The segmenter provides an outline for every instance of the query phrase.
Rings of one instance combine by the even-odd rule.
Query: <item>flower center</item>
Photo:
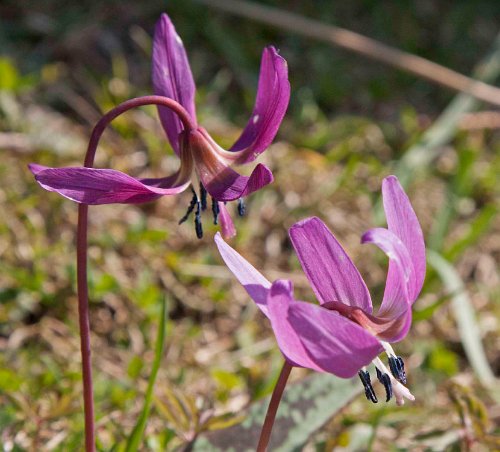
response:
[[[201,182],[199,184],[199,192],[198,194],[191,183],[192,198],[185,214],[179,221],[179,225],[187,221],[193,211],[195,211],[194,218],[195,231],[198,239],[203,238],[203,230],[201,217],[201,213],[207,210],[208,204],[207,200],[208,196],[207,191]],[[213,224],[218,226],[220,211],[218,201],[212,197],[212,203],[211,207],[213,218]],[[238,198],[238,212],[239,216],[244,216],[246,213],[246,206],[243,198]]]
[[[402,327],[406,321],[405,313],[395,318],[380,316],[382,317],[375,316],[366,312],[362,308],[349,306],[342,302],[336,301],[329,301],[322,304],[321,306],[327,309],[336,311],[341,315],[356,323],[368,331],[382,341],[391,339]]]

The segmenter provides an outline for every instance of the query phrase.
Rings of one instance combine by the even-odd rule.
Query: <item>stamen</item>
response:
[[[194,208],[198,201],[198,197],[197,197],[196,193],[192,187],[191,188],[193,195],[192,200],[191,198],[190,204],[185,215],[179,220],[179,225],[185,222],[189,217]]]
[[[384,373],[388,375],[391,381],[393,394],[396,400],[397,405],[400,406],[404,404],[404,400],[405,398],[411,401],[415,401],[415,397],[411,393],[407,387],[402,384],[391,375],[388,373],[390,372],[381,360],[377,357],[372,361],[376,368],[380,369],[382,373]]]
[[[394,356],[395,358],[396,354],[390,343],[389,343],[385,341],[381,341],[381,345],[382,345],[388,357]]]
[[[201,182],[200,183],[200,194],[201,206],[201,210],[204,211],[207,209],[207,192],[205,188]]]
[[[246,206],[243,198],[239,198],[238,201],[238,213],[241,217],[245,215],[246,213]]]
[[[392,392],[392,387],[391,380],[389,374],[383,373],[376,367],[377,378],[382,385],[384,386],[386,393],[386,402],[390,401],[392,397],[393,393]]]
[[[201,220],[201,208],[202,202],[197,199],[196,203],[197,209],[196,207],[195,217],[195,221],[194,219],[196,234],[198,239],[201,239],[203,236],[203,230]]]
[[[403,384],[407,383],[406,373],[405,372],[403,359],[396,355],[391,345],[387,342],[381,341],[382,346],[383,346],[388,357],[388,361],[390,370],[393,376],[399,381]]]
[[[393,376],[399,381],[403,384],[407,383],[406,373],[404,367],[404,362],[402,358],[398,356],[389,356],[389,367]]]
[[[213,220],[213,224],[216,225],[218,224],[218,218],[220,211],[218,203],[215,199],[212,198],[212,206]]]
[[[363,385],[365,390],[365,394],[366,398],[374,403],[378,403],[378,400],[375,393],[373,386],[372,386],[370,377],[369,372],[364,370],[359,370],[358,374]]]

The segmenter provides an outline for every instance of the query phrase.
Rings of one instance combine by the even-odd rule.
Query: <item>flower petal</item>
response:
[[[318,371],[323,371],[309,356],[296,331],[290,324],[288,320],[288,313],[291,303],[297,303],[293,297],[293,287],[291,282],[286,280],[277,280],[272,285],[269,291],[267,300],[269,312],[269,316],[274,333],[279,347],[286,358],[292,365],[309,368]]]
[[[395,176],[390,176],[384,179],[382,186],[383,202],[388,224],[388,229],[394,233],[402,242],[407,248],[412,261],[415,272],[415,285],[409,289],[409,294],[412,302],[416,300],[421,290],[425,277],[426,268],[425,245],[422,231],[419,222],[408,198],[398,180]]]
[[[406,320],[400,324],[398,331],[393,331],[393,336],[383,338],[389,342],[395,342],[405,337],[411,325],[412,314],[411,311],[411,300],[409,295],[410,291],[415,285],[415,273],[411,257],[407,249],[401,240],[392,232],[383,228],[375,228],[366,232],[361,239],[362,243],[372,243],[378,246],[381,250],[385,252],[389,259],[389,266],[383,300],[380,308],[377,313],[377,317],[382,317],[388,319],[395,319],[404,316]]]
[[[223,240],[220,233],[216,233],[214,239],[222,258],[230,270],[244,287],[247,292],[264,314],[268,317],[267,298],[271,283],[246,260]]]
[[[182,41],[167,14],[162,14],[155,27],[153,46],[152,67],[152,81],[155,94],[172,98],[181,104],[196,122],[196,115],[194,99],[196,89],[189,63]],[[183,130],[183,126],[176,114],[166,107],[159,106],[158,110],[162,125],[175,152],[179,155],[180,151],[179,135]]]
[[[246,163],[252,161],[270,145],[276,134],[287,109],[290,96],[290,84],[288,80],[288,72],[286,60],[280,56],[274,47],[270,46],[265,48],[262,55],[258,87],[255,106],[250,119],[241,135],[230,150],[239,153],[237,163]]]
[[[339,301],[349,306],[358,307],[369,313],[372,312],[371,298],[363,278],[349,257],[340,244],[324,223],[319,218],[313,217],[297,223],[290,228],[289,233],[291,240],[303,269],[318,299],[321,304],[330,301]]]
[[[276,281],[271,288],[268,298],[269,317],[280,348],[285,356],[291,361],[297,365],[319,371],[331,373],[342,378],[349,378],[353,376],[364,366],[370,363],[383,349],[379,341],[373,336],[358,325],[333,311],[329,311],[316,305],[294,300],[291,291],[291,282]]]
[[[80,167],[50,168],[34,164],[30,164],[30,169],[41,186],[47,190],[56,192],[76,202],[85,204],[136,203],[148,202],[164,195],[172,195],[184,191],[190,184],[189,178],[179,172],[172,176],[160,179],[136,179],[121,172],[110,169],[99,169]]]
[[[207,139],[205,133],[199,129],[188,132],[188,145],[193,157],[198,175],[203,185],[211,196],[218,201],[231,201],[247,195],[257,190],[270,183],[274,180],[272,173],[264,164],[258,164],[254,169],[249,177],[241,175],[232,169],[227,163],[224,153],[228,153],[222,149],[212,140]]]
[[[219,213],[219,217],[222,234],[222,236],[226,239],[234,237],[236,234],[236,230],[234,224],[230,215],[224,202],[218,202]]]

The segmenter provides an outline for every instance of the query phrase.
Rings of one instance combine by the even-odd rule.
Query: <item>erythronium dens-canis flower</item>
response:
[[[195,210],[195,225],[197,237],[203,236],[200,213],[207,208],[207,192],[212,198],[212,209],[215,225],[220,220],[222,233],[226,238],[234,235],[236,231],[225,204],[229,201],[238,200],[238,213],[243,216],[244,210],[243,197],[272,182],[274,176],[264,164],[257,164],[250,176],[241,176],[231,166],[252,162],[270,145],[277,132],[288,106],[290,91],[286,62],[271,45],[263,51],[255,106],[252,115],[240,137],[228,151],[221,148],[197,122],[194,100],[196,89],[183,43],[168,16],[163,14],[156,25],[153,44],[152,75],[155,96],[133,99],[116,108],[110,113],[105,125],[117,116],[130,108],[151,103],[158,105],[160,120],[171,146],[180,159],[180,167],[172,176],[154,179],[138,179],[112,169],[99,169],[83,167],[48,168],[37,164],[30,165],[31,170],[42,187],[50,191],[54,191],[76,202],[90,205],[116,203],[140,203],[150,201],[165,195],[179,194],[191,186],[193,197],[186,215],[181,219],[180,224]],[[161,98],[168,98],[169,103],[162,102]]]
[[[390,343],[402,340],[408,332],[412,318],[411,307],[421,290],[425,275],[425,246],[420,225],[408,198],[395,176],[389,176],[382,182],[383,203],[389,228],[372,228],[362,236],[361,243],[374,243],[390,258],[383,300],[375,316],[371,298],[363,278],[336,238],[319,218],[314,217],[295,223],[288,232],[303,269],[319,302],[319,306],[294,299],[292,281],[280,280],[271,283],[231,247],[217,233],[215,240],[224,261],[260,309],[269,319],[281,351],[290,365],[331,373],[343,378],[349,378],[358,373],[365,389],[366,398],[376,403],[377,399],[366,366],[372,362],[375,366],[378,379],[385,388],[387,402],[394,396],[398,405],[404,404],[404,398],[415,400],[406,386],[406,377],[403,360],[395,354]],[[378,356],[384,349],[388,357],[389,369]]]

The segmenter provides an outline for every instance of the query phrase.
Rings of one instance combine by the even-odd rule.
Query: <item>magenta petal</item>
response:
[[[415,273],[412,260],[405,246],[402,242],[395,234],[388,230],[383,228],[376,228],[366,232],[362,238],[362,243],[372,243],[378,246],[381,250],[385,252],[389,259],[389,266],[383,300],[376,317],[383,317],[387,319],[393,319],[402,316],[406,316],[406,321],[401,325],[399,330],[394,332],[394,336],[389,341],[394,342],[403,338],[407,333],[411,325],[411,301],[409,294],[414,290],[415,284]]]
[[[152,67],[152,81],[155,94],[172,98],[181,104],[196,122],[196,115],[194,99],[196,89],[189,63],[183,44],[170,19],[166,14],[162,14],[155,27],[153,46]],[[183,126],[177,115],[167,108],[159,106],[158,110],[162,125],[175,152],[180,155],[179,134],[183,131]]]
[[[218,202],[219,214],[219,219],[221,228],[222,236],[226,239],[234,237],[236,234],[236,229],[232,220],[231,216],[228,211],[226,205],[222,202]]]
[[[208,193],[217,201],[230,201],[244,197],[270,183],[274,180],[271,172],[264,164],[258,164],[254,169],[249,177],[241,175],[232,169],[228,164],[227,154],[232,154],[218,146],[202,128],[198,128],[189,132],[187,136],[187,147],[190,151],[193,158],[198,176]]]
[[[390,176],[384,179],[382,186],[383,202],[388,224],[388,229],[394,233],[401,240],[408,250],[412,260],[415,271],[415,284],[409,293],[412,303],[417,297],[421,290],[425,277],[426,268],[425,245],[422,231],[419,222],[408,198],[398,180],[395,176]]]
[[[146,179],[142,180],[136,179],[121,172],[109,169],[98,169],[82,167],[49,168],[34,164],[29,166],[35,177],[42,187],[49,191],[54,191],[76,202],[85,204],[140,203],[150,201],[164,195],[172,195],[184,191],[190,183],[190,179],[174,183],[179,177],[170,177],[163,179]]]
[[[353,376],[364,366],[370,363],[382,350],[380,342],[373,336],[358,325],[333,311],[328,310],[317,305],[294,300],[291,291],[291,283],[287,281],[276,281],[271,288],[268,300],[269,316],[280,348],[285,356],[291,361],[297,365],[319,371],[332,373],[342,378],[349,378]]]
[[[215,199],[219,201],[230,201],[244,197],[252,193],[273,182],[274,179],[271,171],[264,164],[258,164],[254,169],[249,177],[241,175],[227,166],[219,173],[214,177],[203,172],[203,167],[199,173],[200,178],[208,193]]]
[[[244,287],[250,296],[265,315],[268,316],[267,301],[267,297],[271,283],[247,261],[224,241],[219,233],[216,233],[214,239],[222,258],[230,270]]]
[[[263,50],[256,101],[252,115],[242,134],[230,150],[235,151],[240,151],[241,155],[237,158],[237,163],[246,163],[252,161],[270,145],[276,134],[287,109],[290,96],[290,87],[286,60],[279,55],[274,47],[270,46]]]
[[[290,363],[297,366],[309,368],[318,371],[322,371],[309,356],[296,331],[290,324],[288,320],[288,312],[292,303],[297,303],[293,297],[293,287],[291,282],[286,280],[276,280],[273,284],[268,294],[267,303],[270,321],[280,349]]]
[[[313,217],[297,223],[290,228],[289,233],[291,240],[303,269],[320,303],[331,301],[339,301],[349,306],[358,307],[369,313],[373,312],[371,298],[365,283],[358,270],[340,244],[324,223],[319,218]]]

